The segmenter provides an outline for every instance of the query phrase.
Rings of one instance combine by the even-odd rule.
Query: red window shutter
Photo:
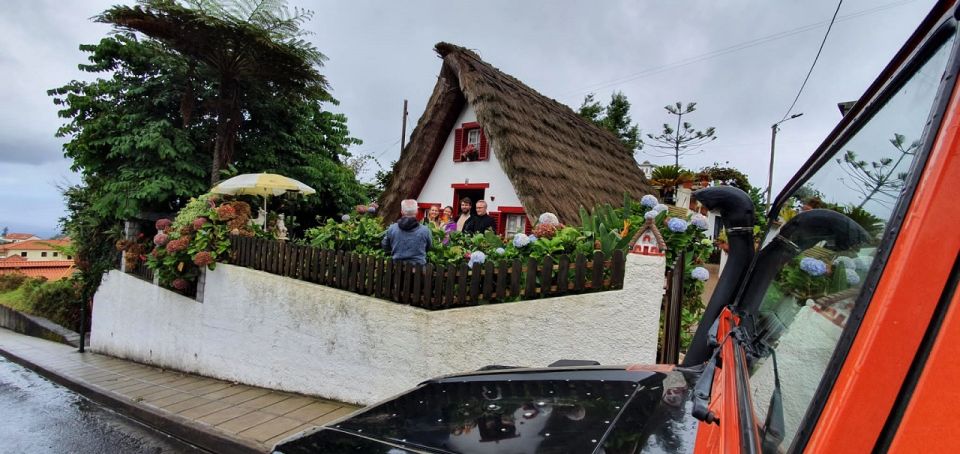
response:
[[[495,224],[495,233],[503,232],[504,230],[501,226],[501,213],[499,212],[488,212],[488,215],[494,220]]]
[[[526,217],[526,219],[524,233],[528,235],[532,233],[533,228],[532,227],[532,223],[529,217]]]
[[[462,161],[461,154],[463,146],[464,138],[464,128],[459,128],[455,130],[455,138],[453,154],[453,158],[454,162],[458,162]]]
[[[480,129],[480,137],[479,156],[479,160],[487,160],[489,156],[489,149],[488,142],[485,136],[483,129]]]

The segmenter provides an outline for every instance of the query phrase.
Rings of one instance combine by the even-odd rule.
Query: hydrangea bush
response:
[[[244,202],[234,201],[222,202],[217,195],[205,194],[190,201],[178,214],[175,219],[160,219],[155,224],[158,232],[153,238],[153,250],[147,257],[147,266],[155,271],[161,285],[168,287],[180,292],[187,292],[195,286],[201,269],[205,267],[212,270],[218,261],[227,261],[230,249],[230,235],[253,236],[258,233],[255,227],[249,225],[250,215],[250,206]]]

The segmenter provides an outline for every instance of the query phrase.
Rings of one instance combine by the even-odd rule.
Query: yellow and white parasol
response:
[[[242,195],[252,195],[264,197],[264,209],[266,209],[266,197],[275,196],[292,192],[308,195],[316,193],[314,189],[294,179],[282,175],[266,173],[257,173],[255,174],[241,174],[223,181],[212,188],[210,192],[219,194]]]

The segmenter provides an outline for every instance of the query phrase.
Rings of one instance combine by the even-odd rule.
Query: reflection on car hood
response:
[[[492,454],[601,452],[606,453],[666,452],[691,451],[696,424],[689,416],[687,381],[680,372],[626,371],[622,369],[579,368],[559,370],[534,369],[458,376],[429,381],[400,397],[378,405],[333,426],[277,446],[276,452],[288,453],[376,453],[443,452]]]

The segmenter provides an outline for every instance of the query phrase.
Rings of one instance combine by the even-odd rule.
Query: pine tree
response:
[[[694,129],[691,123],[683,121],[683,117],[696,111],[696,103],[689,103],[684,107],[681,101],[664,107],[667,112],[676,117],[676,125],[672,126],[667,123],[663,123],[663,130],[660,135],[646,134],[653,143],[648,144],[655,149],[646,152],[655,157],[674,157],[674,165],[679,166],[680,157],[702,152],[701,147],[705,144],[716,139],[714,126],[701,131]]]

